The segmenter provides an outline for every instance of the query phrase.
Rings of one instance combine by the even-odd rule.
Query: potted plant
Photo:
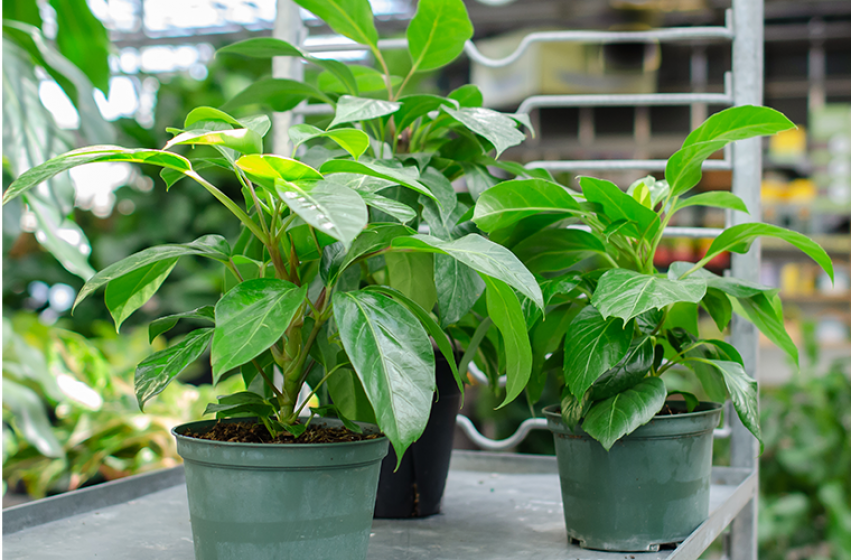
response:
[[[452,161],[428,164],[433,154],[390,155],[380,131],[431,118],[421,136],[437,143],[502,141],[485,123],[498,123],[520,134],[513,119],[481,108],[465,107],[456,99],[391,101],[327,93],[305,83],[273,82],[275,104],[317,96],[336,111],[327,130],[297,124],[288,132],[296,145],[327,140],[340,147],[341,153],[315,147],[298,158],[263,153],[263,138],[271,126],[267,115],[240,117],[207,106],[194,109],[163,150],[96,146],[68,152],[24,173],[4,192],[4,204],[69,168],[94,162],[117,161],[158,165],[168,187],[187,177],[200,184],[240,221],[243,233],[233,243],[214,233],[187,243],[149,247],[98,272],[80,290],[75,305],[102,287],[116,327],[151,298],[182,256],[204,257],[220,262],[225,272],[222,297],[212,305],[155,320],[149,328],[152,339],[186,318],[210,324],[189,332],[180,342],[143,360],[136,369],[135,386],[140,406],[163,390],[188,365],[209,351],[214,383],[234,373],[242,376],[247,390],[220,397],[206,408],[220,420],[187,423],[173,430],[184,460],[197,559],[295,556],[363,558],[366,552],[380,464],[390,441],[398,458],[423,433],[433,400],[435,384],[433,343],[459,379],[453,349],[430,310],[394,287],[391,261],[412,267],[410,282],[420,281],[415,257],[436,255],[447,271],[438,276],[447,287],[436,289],[438,299],[454,288],[449,303],[460,309],[458,283],[474,276],[486,286],[487,306],[506,343],[507,364],[528,340],[516,290],[541,307],[544,301],[536,281],[510,251],[469,230],[446,174],[438,165],[462,167]],[[438,45],[424,29],[444,28],[452,11],[434,8],[461,4],[425,0],[412,23],[411,51],[420,68],[446,60],[445,41]],[[369,3],[365,0],[349,5],[345,21],[336,15],[334,2],[302,2],[343,34],[365,41],[380,56]],[[415,211],[401,202],[409,192],[432,212],[433,224],[462,230],[458,235],[421,235],[405,224]],[[357,72],[335,61],[316,59],[296,49],[290,53],[317,63],[353,93],[358,94]],[[212,165],[230,170],[241,186],[239,202],[200,174]],[[509,370],[509,399],[520,393],[529,371]],[[376,426],[350,421],[366,409],[374,416]],[[187,144],[200,148],[186,156],[174,152]],[[243,91],[231,105],[239,106],[251,95]],[[475,92],[458,94],[466,104]],[[376,221],[376,208],[387,216]]]
[[[369,223],[397,223],[416,229],[425,224],[432,238],[450,243],[477,231],[468,212],[479,194],[499,181],[487,170],[490,165],[514,176],[551,178],[550,174],[496,159],[506,149],[521,142],[525,136],[518,128],[519,124],[531,129],[527,118],[482,108],[482,95],[474,85],[462,86],[446,96],[408,92],[420,75],[453,63],[474,33],[463,0],[422,0],[406,32],[411,65],[397,77],[381,51],[368,0],[351,2],[354,18],[343,17],[333,1],[296,1],[315,14],[338,33],[364,46],[375,64],[345,65],[340,61],[312,56],[291,44],[275,38],[252,38],[220,49],[218,55],[269,59],[276,56],[298,57],[313,63],[322,71],[308,83],[272,78],[254,83],[224,105],[227,110],[258,104],[279,111],[289,110],[304,101],[327,103],[332,113],[307,116],[309,123],[293,127],[290,132],[295,154],[318,169],[340,166],[340,171],[359,171],[339,141],[355,122],[369,135],[367,155],[358,159],[412,172],[434,195],[434,199],[421,192],[394,186],[394,180],[377,176],[351,180],[369,206]],[[384,260],[361,276],[361,283],[389,285],[435,315],[441,328],[451,336],[454,358],[462,367],[458,368],[442,355],[437,357],[437,389],[427,430],[399,464],[393,450],[383,462],[375,516],[397,518],[426,516],[438,513],[448,472],[456,417],[462,398],[466,366],[476,354],[483,368],[497,378],[501,369],[509,371],[510,384],[507,402],[518,395],[531,368],[531,350],[526,337],[517,335],[523,330],[517,303],[507,315],[495,298],[486,302],[485,283],[467,264],[448,256],[397,252],[384,255]],[[367,407],[345,409],[358,420],[371,421],[373,412]],[[469,192],[458,194],[451,183],[464,177]],[[488,307],[499,305],[499,317],[488,320]],[[499,358],[505,337],[513,341]]]
[[[784,328],[781,304],[775,289],[706,271],[704,266],[724,251],[746,253],[757,236],[774,236],[793,244],[817,262],[833,278],[832,264],[825,251],[804,235],[768,224],[748,223],[725,228],[698,263],[674,262],[663,275],[654,267],[654,256],[666,227],[678,210],[696,205],[748,212],[742,200],[730,192],[710,192],[684,197],[700,181],[702,161],[731,142],[786,130],[794,126],[784,115],[765,107],[739,106],[716,113],[691,133],[667,163],[664,182],[650,176],[633,184],[625,192],[609,181],[581,176],[581,194],[541,179],[506,181],[486,191],[478,200],[473,220],[494,239],[506,239],[514,252],[539,278],[546,305],[546,317],[530,306],[529,318],[535,365],[530,392],[540,395],[541,378],[549,371],[563,371],[562,403],[544,409],[556,442],[567,534],[587,548],[624,551],[658,550],[659,545],[683,540],[708,516],[712,434],[719,421],[721,404],[729,397],[742,423],[759,439],[757,384],[745,371],[742,358],[732,343],[700,336],[697,326],[698,309],[703,308],[723,332],[734,313],[753,322],[765,335],[797,360],[797,350]],[[692,370],[713,402],[699,402],[695,395],[668,390],[661,376],[673,368]],[[679,400],[665,399],[676,392]]]

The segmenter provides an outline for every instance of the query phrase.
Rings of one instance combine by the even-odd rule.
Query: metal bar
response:
[[[274,37],[288,42],[295,45],[299,45],[305,35],[305,31],[298,6],[291,0],[278,0],[276,18],[273,33]],[[273,113],[273,148],[275,153],[282,154],[291,153],[291,145],[288,134],[289,129],[299,117],[292,112]],[[300,61],[293,57],[274,57],[273,62],[273,77],[278,78],[287,78],[297,80],[301,80],[303,76],[303,66]]]
[[[533,418],[523,421],[514,434],[508,438],[501,440],[495,440],[488,438],[480,433],[472,422],[468,417],[459,414],[456,419],[456,423],[471,440],[474,444],[483,449],[490,451],[503,451],[515,447],[522,442],[531,431],[537,429],[547,429],[547,423],[546,419],[540,418]]]
[[[659,93],[657,94],[611,94],[537,95],[526,98],[517,109],[517,113],[528,113],[537,108],[558,107],[637,106],[670,106],[699,104],[732,105],[733,97],[728,93]]]
[[[764,9],[763,0],[734,0],[733,5],[733,21],[735,36],[733,43],[733,94],[736,105],[761,105],[763,97],[763,35]],[[738,212],[728,214],[728,220],[731,225],[761,220],[760,196],[762,143],[759,138],[735,142],[732,148],[733,174],[732,192],[740,197],[751,211],[750,215]],[[731,560],[757,560],[757,497],[755,493],[733,522],[729,553]],[[731,466],[755,470],[754,480],[758,475],[759,444],[742,424],[737,415],[731,415]],[[758,378],[758,331],[752,323],[735,316],[732,325],[732,337],[743,357],[745,369],[754,378]],[[732,275],[742,280],[759,281],[760,246],[757,240],[747,255],[732,254]]]
[[[665,171],[667,160],[607,160],[551,161],[539,160],[524,164],[527,169],[543,168],[553,171],[626,170]],[[730,160],[706,160],[703,165],[703,170],[729,170],[733,168]]]
[[[534,32],[525,36],[514,52],[505,57],[496,59],[485,56],[480,52],[472,41],[468,41],[465,45],[465,53],[476,63],[493,68],[497,68],[507,66],[519,60],[528,48],[535,43],[566,42],[593,43],[597,44],[668,41],[715,40],[733,40],[733,32],[728,19],[727,26],[690,27],[658,29],[643,31],[566,31]]]
[[[332,36],[328,38],[314,36],[305,40],[303,46],[304,50],[314,53],[341,51],[368,51],[369,47],[344,38],[339,36]],[[378,41],[378,46],[380,50],[407,49],[407,39],[401,39],[382,39]]]

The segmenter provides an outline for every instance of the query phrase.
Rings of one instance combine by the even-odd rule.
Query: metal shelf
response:
[[[556,461],[553,457],[454,451],[441,515],[423,519],[374,521],[368,556],[369,560],[431,560],[505,560],[529,557],[533,552],[537,558],[556,560],[680,560],[696,558],[724,529],[756,494],[756,476],[749,469],[713,467],[709,518],[688,539],[675,548],[651,553],[609,553],[585,550],[566,542]],[[182,467],[137,476],[4,510],[3,546],[7,557],[22,560],[88,560],[95,558],[134,560],[194,560],[194,554]]]

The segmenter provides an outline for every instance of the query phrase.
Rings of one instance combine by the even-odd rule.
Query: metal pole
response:
[[[304,28],[298,6],[291,0],[278,0],[276,18],[273,33],[274,37],[288,42],[299,47],[304,37],[303,32]],[[294,116],[292,112],[273,114],[273,149],[276,154],[289,154],[291,150],[288,134],[288,130],[293,123]],[[273,62],[273,77],[301,80],[303,76],[303,65],[299,58],[293,57],[274,57]]]
[[[763,104],[763,41],[764,11],[763,0],[733,0],[733,92],[735,105]],[[761,219],[760,197],[762,144],[759,138],[735,142],[732,149],[733,179],[732,191],[744,201],[751,212],[750,216],[734,211],[729,219],[732,225]],[[757,560],[757,495],[754,496],[732,523],[729,557],[733,560]],[[748,468],[758,472],[758,443],[735,415],[731,420],[731,466]],[[758,378],[758,331],[752,324],[736,317],[732,326],[732,337],[743,357],[746,371],[754,378]],[[732,260],[732,273],[735,277],[752,281],[759,281],[761,247],[756,241],[747,255],[734,254]]]

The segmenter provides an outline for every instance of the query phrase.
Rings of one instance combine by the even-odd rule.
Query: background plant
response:
[[[752,322],[797,362],[797,349],[784,329],[781,303],[776,290],[747,281],[714,275],[702,267],[723,251],[746,253],[755,239],[764,235],[785,239],[815,260],[833,278],[832,264],[826,253],[806,236],[768,224],[750,223],[732,226],[717,237],[699,263],[673,263],[665,276],[653,266],[655,252],[670,220],[682,208],[698,205],[748,212],[742,200],[730,192],[713,192],[684,197],[700,181],[702,162],[729,143],[792,128],[793,124],[778,112],[764,107],[740,106],[716,113],[688,136],[681,149],[668,159],[663,182],[650,177],[636,182],[625,192],[609,181],[581,176],[581,194],[544,179],[506,181],[484,192],[476,204],[473,221],[496,241],[510,247],[532,272],[539,274],[547,308],[545,316],[528,305],[526,318],[531,331],[535,371],[530,388],[533,401],[538,399],[548,371],[563,371],[562,417],[571,428],[579,425],[608,450],[615,441],[649,421],[663,408],[668,391],[659,375],[674,367],[686,367],[695,373],[711,400],[722,402],[729,396],[743,424],[759,439],[757,384],[746,374],[740,353],[726,341],[700,338],[697,326],[698,309],[704,308],[723,332],[735,313]],[[699,401],[690,393],[681,393],[691,411]],[[580,262],[596,258],[592,266],[581,267]],[[564,227],[582,224],[586,229]]]
[[[155,293],[181,256],[199,256],[220,262],[231,274],[225,285],[225,295],[215,304],[156,320],[150,327],[151,338],[168,330],[183,318],[214,323],[215,327],[192,330],[181,342],[144,360],[136,370],[136,390],[140,405],[163,390],[172,379],[210,347],[214,383],[238,370],[248,390],[221,398],[206,410],[220,416],[257,415],[274,436],[285,429],[297,435],[306,428],[296,420],[308,401],[298,399],[305,382],[315,394],[325,383],[334,402],[312,412],[335,411],[341,418],[370,404],[377,422],[400,455],[425,427],[435,385],[430,334],[461,382],[449,342],[426,308],[393,287],[393,261],[404,269],[417,266],[410,255],[436,254],[448,257],[477,273],[486,287],[487,310],[502,335],[508,384],[506,403],[518,395],[528,379],[529,351],[521,307],[514,288],[540,307],[543,298],[534,279],[509,251],[464,228],[470,213],[460,209],[446,170],[453,167],[428,153],[398,153],[399,144],[437,146],[471,139],[498,152],[523,138],[515,119],[480,107],[465,107],[455,98],[396,100],[405,80],[394,93],[392,76],[384,75],[389,101],[326,92],[305,83],[283,80],[255,84],[224,105],[229,108],[274,98],[277,110],[285,110],[310,97],[326,102],[336,111],[327,130],[296,124],[289,132],[294,145],[329,139],[343,151],[308,150],[298,159],[263,154],[263,138],[270,126],[268,116],[236,117],[217,109],[202,106],[191,111],[164,150],[137,150],[102,145],[67,153],[21,175],[6,191],[3,202],[11,201],[45,180],[72,167],[92,162],[121,161],[159,165],[169,188],[185,176],[194,180],[226,207],[241,223],[242,233],[232,246],[220,235],[206,235],[190,243],[151,247],[94,274],[77,296],[77,304],[102,286],[106,286],[105,302],[118,326]],[[413,70],[436,68],[458,55],[467,37],[466,13],[461,2],[422,2],[408,30]],[[304,2],[339,32],[369,46],[380,60],[371,10],[366,0],[351,5],[346,18],[340,19],[335,2]],[[421,235],[403,224],[417,217],[417,212],[383,192],[391,187],[402,193],[414,193],[435,226],[462,230],[458,236]],[[353,94],[359,93],[356,71],[335,61],[318,59],[278,41],[273,45],[320,65]],[[242,186],[244,208],[198,173],[209,167],[229,168]],[[457,305],[458,289],[452,282],[448,287],[436,287],[436,300],[455,290],[445,301]],[[205,147],[185,158],[168,149],[187,144]],[[255,40],[225,50],[232,53],[259,48]],[[435,43],[436,29],[445,27],[460,30]],[[481,104],[474,91],[464,90],[462,101]],[[336,126],[361,121],[361,128]],[[382,271],[390,286],[375,276]],[[459,273],[444,279],[458,282]]]

